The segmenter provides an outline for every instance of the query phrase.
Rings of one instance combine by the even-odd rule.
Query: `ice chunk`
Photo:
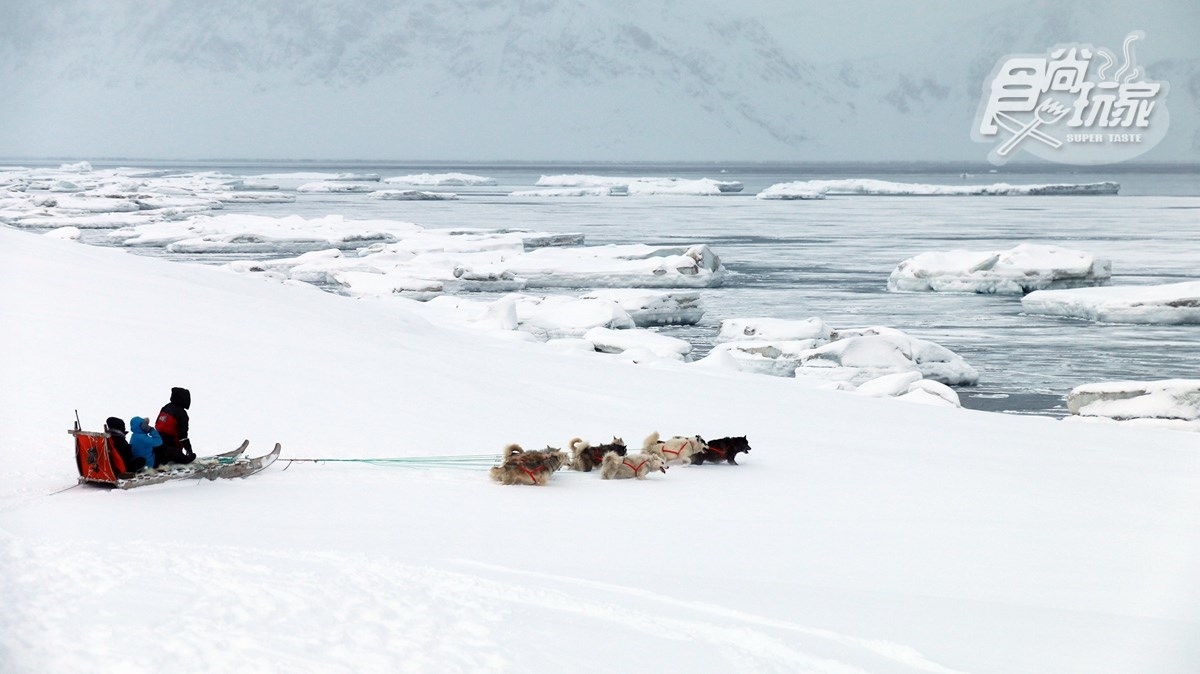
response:
[[[507,272],[526,280],[529,288],[542,287],[709,287],[723,283],[725,270],[718,257],[704,244],[683,248],[636,245],[569,248],[541,248],[522,255],[512,255],[479,264],[465,264],[460,267],[477,274],[496,274]]]
[[[650,291],[635,289],[606,289],[594,291],[581,295],[581,299],[599,299],[614,302],[629,314],[637,327],[644,327],[668,325],[693,325],[699,322],[703,316],[703,311],[699,305],[700,293],[696,291]]]
[[[920,291],[1019,294],[1054,287],[1088,286],[1107,283],[1111,277],[1111,261],[1096,258],[1086,252],[1036,244],[1021,244],[1007,251],[973,251],[957,250],[922,253],[901,262],[891,273],[888,280],[888,291],[916,292]]]
[[[454,200],[458,198],[456,194],[445,192],[434,192],[414,190],[380,190],[371,192],[369,196],[374,199],[393,200]]]
[[[1200,422],[1200,379],[1172,379],[1152,381],[1124,381],[1090,384],[1077,387],[1067,395],[1068,408],[1071,414],[1088,417],[1104,417],[1117,420],[1144,419],[1165,419]]]
[[[836,331],[830,344],[814,349],[803,357],[795,375],[847,380],[859,383],[890,373],[915,370],[921,373],[923,377],[951,385],[973,385],[978,383],[978,372],[962,358],[949,349],[930,341],[913,337],[897,329],[885,327],[871,327]]]
[[[635,327],[634,321],[617,303],[595,299],[581,299],[564,296],[536,297],[523,296],[514,299],[516,313],[521,329],[532,333],[543,339],[571,337],[582,337],[593,328],[600,327],[612,329],[630,329]]]
[[[334,182],[378,182],[381,178],[380,174],[370,173],[362,173],[344,172],[338,173],[316,172],[293,172],[289,173],[262,174],[248,178],[251,182],[272,181],[311,181]]]
[[[812,180],[775,184],[763,193],[795,193],[824,191],[828,195],[940,196],[1061,195],[1112,195],[1118,193],[1120,186],[1117,182],[1107,182],[1076,184],[1037,184],[1015,185],[1004,183],[981,185],[946,185],[894,182],[871,179],[842,179],[838,180]]]
[[[721,321],[717,341],[719,342],[750,339],[771,341],[780,340],[817,340],[822,343],[830,341],[832,330],[820,319],[815,317],[802,320],[796,320],[769,318],[747,318],[725,319]]]
[[[391,184],[398,184],[418,186],[495,186],[498,182],[493,178],[457,172],[434,174],[426,173],[387,177],[383,182]]]
[[[1200,280],[1179,283],[1147,286],[1126,286],[1036,291],[1022,298],[1023,311],[1034,314],[1071,317],[1101,322],[1149,324],[1200,324]]]
[[[707,178],[697,179],[687,179],[660,177],[620,177],[574,174],[568,175],[543,175],[536,184],[540,187],[579,188],[593,188],[602,187],[615,188],[624,187],[629,195],[646,195],[669,194],[707,196],[741,191],[745,186],[739,181],[721,181]]]
[[[813,186],[804,180],[795,182],[774,184],[758,193],[756,198],[767,200],[816,200],[825,198],[827,188]]]
[[[587,331],[583,337],[594,344],[597,351],[616,354],[635,349],[645,353],[653,354],[657,358],[684,361],[692,346],[684,340],[641,329],[616,330],[602,327],[598,327]]]
[[[774,376],[787,377],[794,376],[797,368],[801,365],[803,356],[817,347],[826,344],[825,340],[811,339],[769,341],[748,339],[719,343],[713,348],[712,353],[724,353],[743,371]]]
[[[610,186],[567,188],[555,188],[539,190],[527,190],[511,192],[509,196],[534,198],[547,197],[593,197],[616,196],[628,196],[627,186],[623,185]]]
[[[856,388],[858,393],[873,397],[895,397],[909,392],[911,385],[922,379],[920,372],[914,371],[904,371],[878,377],[865,382]]]
[[[87,161],[79,161],[81,162],[70,164],[61,164],[58,170],[65,172],[78,173],[85,173],[94,171],[92,165]]]
[[[961,407],[961,403],[958,395],[954,390],[942,383],[926,379],[922,379],[912,383],[906,393],[896,396],[898,400],[928,405],[954,407]]]
[[[296,197],[290,194],[263,192],[241,191],[232,191],[228,192],[214,192],[209,196],[223,203],[257,203],[261,204],[270,203],[291,203],[295,202]]]
[[[323,181],[306,183],[297,188],[298,192],[319,193],[361,193],[370,192],[373,188],[370,186],[345,182]]]
[[[67,240],[79,240],[82,231],[79,228],[71,226],[64,226],[45,232],[45,236],[52,238]]]

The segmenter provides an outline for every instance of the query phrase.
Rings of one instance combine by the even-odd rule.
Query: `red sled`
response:
[[[82,431],[77,424],[75,428],[68,431],[75,438],[75,451],[79,476],[79,483],[90,482],[117,485],[120,475],[127,473],[123,460],[113,447],[110,435],[106,432],[94,432]]]

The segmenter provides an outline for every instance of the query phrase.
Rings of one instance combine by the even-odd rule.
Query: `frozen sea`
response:
[[[703,291],[704,319],[699,325],[661,329],[693,343],[698,357],[711,348],[720,319],[738,317],[821,318],[836,328],[885,324],[937,342],[959,353],[980,371],[980,385],[959,389],[964,406],[1015,413],[1061,416],[1066,413],[1063,397],[1074,386],[1100,381],[1200,377],[1200,326],[1155,326],[1104,324],[1022,314],[1019,296],[886,292],[886,278],[897,263],[920,252],[951,249],[1002,250],[1026,241],[1079,249],[1113,260],[1113,285],[1151,284],[1200,279],[1200,168],[1117,168],[1061,170],[949,166],[553,164],[216,163],[134,163],[138,166],[221,171],[243,176],[300,171],[378,173],[385,177],[412,173],[460,171],[495,178],[497,186],[431,188],[459,194],[456,201],[384,201],[357,194],[299,193],[294,204],[226,205],[224,213],[399,219],[431,227],[521,228],[586,234],[587,243],[709,243],[731,272],[724,286]],[[1118,196],[944,197],[833,196],[821,201],[764,201],[753,198],[760,190],[781,181],[836,178],[877,178],[890,181],[943,184],[1120,182]],[[743,192],[710,197],[676,196],[517,198],[508,193],[532,188],[540,176],[567,173],[736,180],[745,183]],[[92,162],[96,168],[132,164]]]

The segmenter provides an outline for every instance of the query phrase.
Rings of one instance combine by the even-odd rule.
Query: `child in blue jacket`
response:
[[[158,431],[152,426],[147,418],[139,417],[133,417],[129,423],[133,433],[130,440],[130,444],[133,456],[144,459],[146,467],[157,467],[159,463],[156,459],[155,448],[161,446],[163,441]]]

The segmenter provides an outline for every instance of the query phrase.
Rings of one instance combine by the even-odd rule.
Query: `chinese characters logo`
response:
[[[1123,62],[1118,66],[1116,57],[1107,49],[1096,49],[1089,45],[1060,45],[1041,55],[1012,55],[1001,60],[987,82],[972,134],[976,141],[994,144],[988,160],[1000,166],[1023,150],[1043,159],[1070,164],[1103,164],[1124,161],[1150,150],[1165,137],[1169,119],[1165,103],[1167,83],[1144,79],[1144,70],[1136,65],[1132,44],[1145,36],[1140,30],[1127,35],[1122,48]]]

